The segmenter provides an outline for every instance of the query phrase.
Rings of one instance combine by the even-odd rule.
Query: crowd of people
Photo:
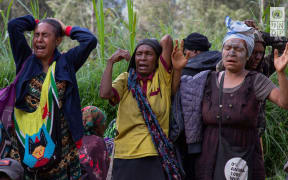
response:
[[[152,38],[140,40],[131,56],[128,50],[118,49],[108,60],[100,85],[100,97],[108,100],[112,106],[118,105],[117,118],[107,125],[105,112],[94,106],[81,107],[76,74],[97,44],[97,39],[88,29],[75,26],[67,26],[58,19],[48,18],[39,21],[29,14],[9,21],[8,26],[11,47],[16,67],[16,73],[21,73],[16,85],[16,95],[14,111],[10,122],[5,121],[11,148],[6,157],[0,161],[0,179],[41,179],[135,180],[211,180],[234,179],[265,180],[265,174],[262,139],[266,126],[265,111],[265,102],[268,100],[282,108],[288,109],[288,80],[284,72],[288,62],[288,45],[286,37],[273,37],[259,30],[253,21],[234,21],[227,16],[225,20],[227,32],[223,39],[221,51],[210,51],[211,44],[206,36],[196,32],[192,33],[180,42],[174,41],[170,35],[164,35],[160,41]],[[60,53],[57,48],[65,36],[78,41],[79,45],[64,53]],[[124,60],[129,62],[127,72],[122,72],[114,81],[112,77],[114,64]],[[24,35],[25,31],[34,31],[31,48]],[[279,88],[268,78],[273,72],[277,73]],[[265,46],[272,46],[273,53],[265,56]]]

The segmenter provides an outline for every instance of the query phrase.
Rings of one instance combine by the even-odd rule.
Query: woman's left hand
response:
[[[178,47],[178,40],[175,40],[175,45],[173,49],[172,55],[171,55],[173,67],[174,70],[182,70],[184,68],[188,61],[189,55],[189,53],[185,54],[187,55],[185,57],[183,53],[184,42],[183,40],[181,41],[180,50]]]
[[[284,72],[285,69],[288,63],[288,44],[287,42],[285,49],[283,53],[279,58],[278,54],[279,54],[277,49],[274,50],[274,65],[277,72]]]

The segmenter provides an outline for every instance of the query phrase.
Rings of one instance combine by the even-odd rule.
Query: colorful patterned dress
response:
[[[64,118],[63,112],[61,108],[64,101],[64,97],[66,88],[66,81],[56,81],[56,85],[58,90],[59,96],[60,111],[61,143],[61,153],[60,162],[53,166],[54,167],[47,172],[37,173],[36,179],[45,179],[49,180],[54,179],[60,180],[75,179],[79,179],[81,175],[80,163],[78,156],[78,151],[70,133],[67,122]],[[28,87],[27,85],[28,90],[26,95],[24,99],[25,99],[24,105],[28,110],[28,112],[34,112],[37,108],[39,104],[42,86],[46,75],[47,74],[43,72],[43,73],[30,80]],[[13,147],[10,154],[11,158],[21,161],[20,158],[19,152],[17,147]],[[25,169],[25,179],[35,179],[35,173],[32,173]],[[12,136],[12,144],[18,144],[18,139],[16,135],[15,131],[13,131]]]

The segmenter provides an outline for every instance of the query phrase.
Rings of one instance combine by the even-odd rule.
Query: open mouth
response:
[[[149,67],[146,65],[139,65],[138,68],[140,70],[145,70]]]
[[[226,60],[227,63],[236,63],[236,61],[234,60]]]
[[[43,45],[36,45],[36,51],[43,51],[46,47]]]

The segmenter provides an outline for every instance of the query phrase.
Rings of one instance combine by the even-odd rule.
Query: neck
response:
[[[244,76],[245,76],[246,70],[244,69],[241,70],[236,72],[232,72],[228,70],[225,70],[225,76],[227,77],[234,78],[238,78]]]
[[[245,78],[246,74],[247,74],[247,70],[243,69],[243,70],[236,72],[232,72],[228,70],[225,70],[224,87],[225,88],[232,88],[237,86],[242,83]],[[218,81],[220,82],[220,75]]]
[[[51,59],[53,58],[51,56],[50,58],[44,59],[40,59],[42,66],[43,70],[42,68],[43,72],[47,73],[47,72],[49,68],[49,64]]]

